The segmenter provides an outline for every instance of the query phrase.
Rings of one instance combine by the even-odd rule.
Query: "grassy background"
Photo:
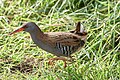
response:
[[[118,0],[100,0],[102,1],[96,0],[4,0],[0,1],[0,80],[56,80],[116,80],[120,79],[120,1]],[[88,38],[85,47],[80,51],[73,54],[76,60],[74,63],[68,63],[68,67],[64,69],[63,66],[63,62],[61,61],[57,61],[54,67],[47,64],[49,58],[56,57],[52,55],[51,55],[35,46],[33,42],[30,38],[28,33],[24,32],[19,33],[11,36],[9,35],[8,34],[26,22],[30,22],[30,21],[34,22],[45,32],[53,32],[62,31],[67,32],[70,30],[75,28],[75,22],[80,21],[82,22],[88,32]]]

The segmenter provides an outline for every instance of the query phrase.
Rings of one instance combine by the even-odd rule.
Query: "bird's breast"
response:
[[[31,35],[31,37],[34,43],[40,48],[44,50],[57,56],[62,56],[64,55],[60,53],[62,52],[58,50],[50,45],[48,44],[50,43],[46,43],[41,39]]]

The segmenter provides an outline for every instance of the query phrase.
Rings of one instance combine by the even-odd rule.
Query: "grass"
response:
[[[4,0],[2,1],[0,0],[0,80],[119,80],[120,78],[120,1],[118,0],[101,0],[103,1],[95,0],[40,0]],[[64,70],[63,66],[63,62],[61,61],[56,62],[55,66],[49,66],[47,62],[48,62],[48,59],[54,57],[54,56],[40,49],[36,46],[35,46],[33,42],[30,38],[28,33],[23,32],[10,36],[8,34],[26,22],[30,22],[30,21],[34,22],[45,32],[53,32],[62,31],[67,32],[70,30],[75,28],[75,22],[80,21],[82,22],[88,32],[88,36],[87,41],[84,48],[72,55],[76,58],[76,62],[72,63],[67,64],[69,65]]]

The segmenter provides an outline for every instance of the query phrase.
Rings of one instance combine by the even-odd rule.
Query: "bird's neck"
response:
[[[33,40],[34,41],[38,39],[42,39],[44,37],[44,33],[39,29],[37,29],[31,32],[29,32]]]
[[[30,33],[30,34],[33,41],[37,46],[45,50],[47,50],[45,49],[49,46],[46,46],[44,42],[45,36],[46,35],[42,32],[38,32],[34,31],[36,32]]]

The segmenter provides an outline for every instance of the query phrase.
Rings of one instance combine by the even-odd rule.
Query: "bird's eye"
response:
[[[28,26],[24,25],[23,28],[28,28]]]
[[[28,28],[28,26],[25,27]]]

